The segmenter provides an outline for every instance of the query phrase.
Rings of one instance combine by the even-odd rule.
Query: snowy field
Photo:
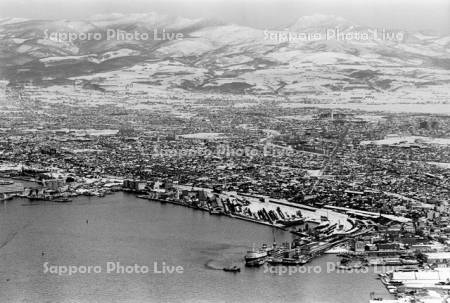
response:
[[[390,136],[387,136],[385,139],[372,141],[361,141],[361,145],[375,144],[378,145],[388,145],[404,143],[423,143],[427,144],[446,145],[450,145],[450,138],[436,138],[417,136],[399,136],[394,135]]]
[[[210,140],[217,139],[221,139],[225,137],[224,134],[220,133],[214,133],[210,132],[212,133],[195,133],[191,134],[181,135],[179,136],[181,137],[189,139],[203,139]]]

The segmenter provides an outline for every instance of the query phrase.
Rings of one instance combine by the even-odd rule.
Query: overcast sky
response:
[[[228,22],[265,29],[285,26],[291,24],[301,16],[316,14],[330,14],[340,16],[359,24],[377,27],[417,30],[428,29],[437,30],[443,33],[450,33],[450,0],[0,0],[0,17],[17,17],[47,19],[82,19],[90,15],[118,12],[119,13],[131,13],[156,12],[171,15],[192,18],[206,17],[219,19]]]

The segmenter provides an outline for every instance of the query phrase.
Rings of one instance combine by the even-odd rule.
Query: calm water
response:
[[[104,198],[79,198],[68,204],[43,204],[30,206],[27,200],[20,199],[9,201],[6,207],[0,206],[0,302],[212,302],[246,302],[355,303],[368,302],[370,292],[387,293],[374,273],[326,273],[326,261],[335,261],[335,257],[328,255],[314,261],[309,265],[322,265],[322,273],[298,273],[290,276],[264,272],[264,268],[254,269],[244,268],[240,274],[227,273],[217,269],[234,262],[242,262],[244,253],[252,244],[271,243],[273,238],[271,228],[224,217],[211,216],[206,213],[172,205],[166,205],[139,199],[127,194],[120,193]],[[102,265],[102,273],[66,276],[44,274],[44,262],[54,265]],[[118,262],[124,265],[147,265],[152,270],[147,274],[106,274],[107,261]],[[153,262],[163,263],[183,266],[184,274],[153,274]],[[290,235],[276,230],[277,241],[291,239]]]

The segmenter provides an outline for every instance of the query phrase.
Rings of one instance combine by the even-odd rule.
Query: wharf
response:
[[[223,215],[232,218],[234,218],[246,221],[263,225],[280,229],[286,231],[286,229],[282,226],[269,223],[270,222],[265,222],[248,217],[241,215],[237,214],[233,214],[225,212],[221,212],[220,215]],[[148,200],[163,203],[167,203],[175,205],[187,207],[192,209],[206,211],[211,213],[211,210],[206,208],[196,207],[196,206],[171,199],[168,200],[155,198],[145,198]]]

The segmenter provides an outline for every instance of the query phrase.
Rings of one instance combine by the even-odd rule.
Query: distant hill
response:
[[[100,84],[105,80],[122,82],[125,73],[129,83],[135,82],[164,87],[174,87],[195,91],[286,95],[331,92],[346,90],[393,91],[406,87],[417,87],[450,84],[450,36],[444,37],[427,33],[414,33],[396,30],[376,30],[378,37],[374,37],[374,30],[336,16],[320,15],[302,17],[289,27],[280,31],[261,30],[207,19],[189,19],[149,13],[126,15],[121,14],[99,15],[81,21],[65,20],[32,20],[12,18],[0,19],[0,78],[11,82],[32,81],[42,85],[82,79]],[[147,35],[147,39],[121,39],[119,33],[131,35],[135,33]],[[182,39],[174,40],[176,34],[182,35]],[[319,32],[321,39],[313,39]],[[76,38],[69,41],[68,34]],[[361,33],[369,36],[359,37]],[[107,34],[113,38],[107,40]]]

